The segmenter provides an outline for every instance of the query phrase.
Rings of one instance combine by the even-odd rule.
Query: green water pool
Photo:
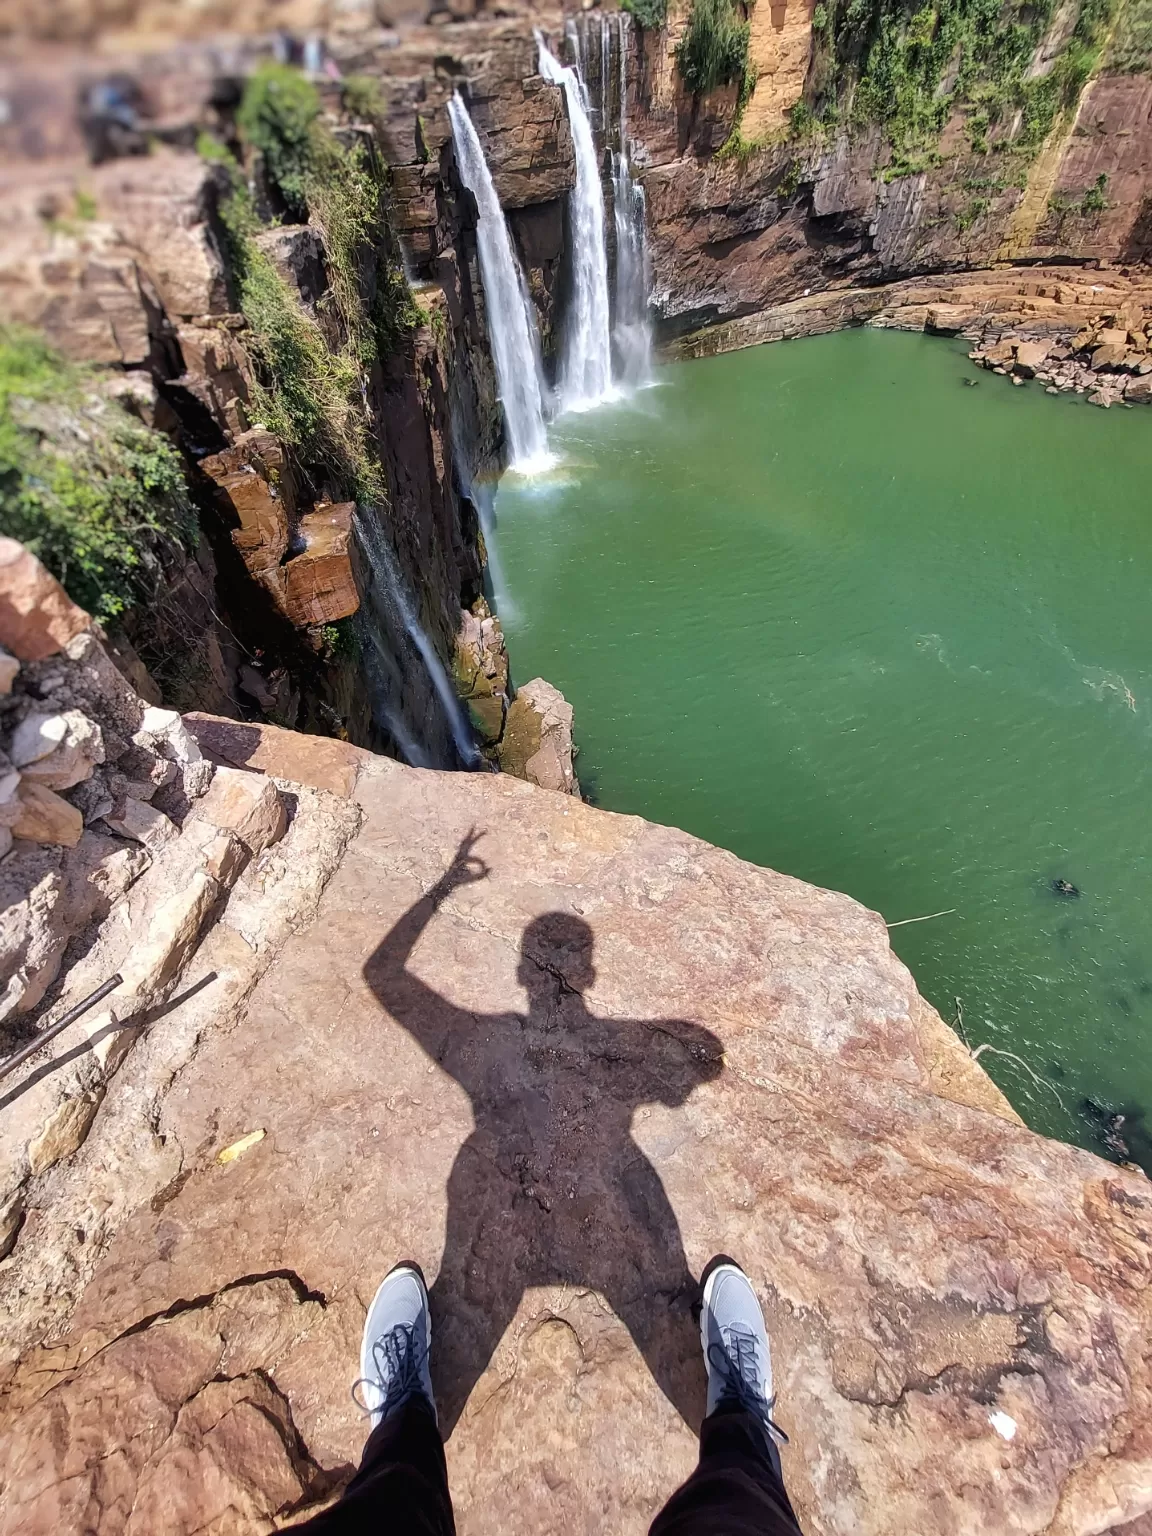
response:
[[[950,915],[892,929],[892,941],[925,994],[950,1021],[960,1005],[969,1042],[996,1047],[980,1058],[1033,1127],[1102,1150],[1102,1113],[1123,1111],[1130,1154],[1152,1171],[1152,947],[1148,902],[1152,760],[1152,412],[1097,409],[972,370],[961,345],[927,337],[860,330],[661,368],[656,386],[627,403],[560,421],[551,436],[563,465],[542,483],[502,482],[496,505],[502,614],[518,679],[544,675],[575,705],[580,779],[596,804],[677,825],[749,859],[849,893],[894,921],[955,908]],[[1055,894],[1056,879],[1076,886],[1079,897]]]

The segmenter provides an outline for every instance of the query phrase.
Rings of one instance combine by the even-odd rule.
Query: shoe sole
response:
[[[365,1352],[371,1342],[368,1337],[368,1322],[371,1318],[382,1291],[392,1278],[400,1273],[409,1273],[414,1275],[418,1281],[422,1292],[428,1320],[427,1326],[428,1344],[430,1351],[432,1335],[431,1312],[427,1285],[422,1269],[416,1261],[401,1261],[388,1272],[378,1287],[367,1310],[360,1355],[360,1378],[367,1378],[371,1362],[365,1360]]]

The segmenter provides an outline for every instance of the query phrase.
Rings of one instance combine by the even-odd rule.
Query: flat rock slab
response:
[[[1152,1187],[1145,1179],[1027,1131],[927,1005],[889,948],[883,921],[850,900],[740,861],[682,833],[602,812],[503,776],[435,774],[375,760],[355,788],[367,816],[309,927],[291,940],[257,988],[241,1026],[209,1035],[162,1103],[155,1134],[184,1148],[183,1173],[122,1225],[61,1337],[24,1357],[7,1381],[0,1413],[0,1532],[269,1531],[329,1498],[357,1461],[366,1427],[350,1397],[365,1306],[384,1272],[403,1256],[419,1260],[434,1288],[434,1372],[460,1533],[639,1533],[693,1464],[704,1382],[691,1308],[701,1267],[718,1250],[741,1259],[763,1299],[772,1335],[786,1478],[807,1533],[1077,1533],[1117,1528],[1152,1508],[1149,1388]]]

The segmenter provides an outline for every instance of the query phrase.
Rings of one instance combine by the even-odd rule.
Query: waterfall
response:
[[[533,309],[479,138],[461,96],[455,92],[448,105],[457,159],[462,180],[475,197],[478,213],[477,241],[486,305],[489,335],[508,440],[510,467],[528,473],[550,465],[544,420],[541,361]]]
[[[572,293],[560,372],[560,399],[563,409],[585,409],[612,397],[610,328],[603,189],[600,180],[599,163],[589,117],[589,106],[582,82],[575,69],[562,66],[536,32],[541,77],[564,88],[576,159],[576,180],[569,201],[572,248]]]
[[[478,764],[479,758],[461,702],[438,655],[418,619],[410,596],[406,589],[394,551],[376,516],[365,516],[358,508],[355,518],[355,527],[359,543],[369,562],[373,573],[382,583],[384,597],[393,607],[400,626],[419,655],[443,709],[460,763],[470,768]],[[404,751],[406,747],[390,720],[389,726]]]
[[[426,751],[416,740],[403,717],[391,701],[403,688],[403,680],[397,662],[389,654],[377,629],[362,609],[353,618],[354,630],[364,664],[364,672],[369,682],[373,723],[388,733],[406,763],[418,767],[432,767]]]
[[[651,329],[648,311],[649,280],[646,223],[646,202],[643,188],[631,175],[627,129],[627,70],[628,44],[631,34],[629,14],[617,12],[619,112],[616,137],[618,147],[612,155],[614,221],[616,241],[615,292],[615,317],[612,335],[620,376],[625,384],[634,387],[651,382]],[[602,94],[605,116],[608,111],[610,46],[609,17],[602,17],[601,52]],[[606,119],[603,131],[607,140],[609,131]]]

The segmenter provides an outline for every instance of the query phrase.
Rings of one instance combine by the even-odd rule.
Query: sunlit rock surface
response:
[[[431,774],[354,752],[340,780],[325,741],[325,776],[364,816],[312,919],[263,937],[234,916],[231,945],[270,943],[275,957],[247,1002],[226,948],[211,956],[218,979],[155,1023],[111,1084],[82,1149],[29,1190],[27,1216],[2,1278],[6,1333],[0,1532],[268,1530],[329,1497],[357,1461],[366,1427],[349,1397],[364,1309],[381,1275],[402,1256],[418,1259],[434,1286],[436,1381],[461,1532],[640,1532],[693,1462],[704,1383],[691,1313],[695,1274],[720,1249],[745,1263],[764,1302],[773,1340],[786,1478],[808,1533],[1081,1532],[1118,1528],[1152,1507],[1148,1372],[1152,1194],[1146,1179],[1029,1133],[915,989],[880,920],[847,898],[750,865],[685,835],[500,776]],[[275,774],[277,733],[231,750]],[[294,879],[307,884],[308,842],[292,845]],[[444,878],[468,835],[473,862]]]

